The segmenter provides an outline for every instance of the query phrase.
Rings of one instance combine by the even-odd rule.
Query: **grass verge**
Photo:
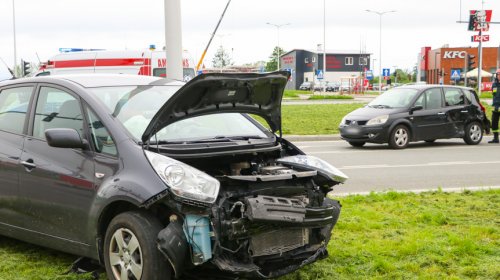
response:
[[[281,280],[374,279],[500,279],[500,228],[500,190],[454,193],[430,192],[418,194],[389,192],[382,194],[371,194],[367,196],[349,196],[340,199],[343,206],[341,215],[328,247],[330,256],[289,275],[279,278]],[[90,275],[62,275],[77,257],[6,238],[0,236],[0,279],[20,280],[29,279],[59,279],[70,280],[91,279]]]
[[[348,113],[365,105],[363,104],[318,104],[316,105],[294,105],[282,106],[282,114],[283,134],[302,135],[338,134],[339,132],[338,127],[342,118]]]
[[[315,100],[332,99],[354,99],[354,97],[349,95],[323,95],[319,94],[317,95],[313,95],[309,96],[308,100]]]
[[[302,94],[312,94],[312,92],[311,91],[295,90],[285,90],[284,93],[284,98],[299,98],[299,95]]]
[[[343,207],[341,215],[328,247],[330,256],[279,280],[358,279],[500,279],[500,273],[500,193],[499,189],[490,191],[455,193],[432,192],[417,194],[406,194],[393,192],[363,196],[350,196],[341,199]]]

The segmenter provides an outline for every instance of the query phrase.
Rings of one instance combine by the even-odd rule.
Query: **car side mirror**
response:
[[[417,105],[413,107],[412,107],[410,111],[410,113],[413,113],[414,111],[423,110],[423,106],[421,105]]]
[[[79,134],[75,129],[63,128],[55,128],[53,129],[49,129],[45,130],[45,134],[48,145],[52,147],[63,148],[77,148],[86,149],[88,146],[88,142],[82,139]]]

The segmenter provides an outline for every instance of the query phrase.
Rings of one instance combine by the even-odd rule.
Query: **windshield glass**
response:
[[[113,87],[91,88],[90,90],[108,108],[110,113],[123,124],[126,129],[130,132],[137,141],[141,139],[144,132],[153,117],[164,104],[181,87],[177,86],[125,86],[121,87]],[[244,115],[237,113],[226,113],[201,116],[182,120],[174,123],[164,128],[157,133],[156,138],[153,136],[153,141],[176,141],[226,137],[245,136],[255,138],[267,138],[268,136],[258,127],[254,124]]]
[[[368,104],[368,107],[391,108],[401,108],[408,107],[415,96],[419,91],[415,89],[398,88],[394,88],[389,90],[376,98]]]

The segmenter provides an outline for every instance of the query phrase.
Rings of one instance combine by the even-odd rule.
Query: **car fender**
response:
[[[388,132],[389,132],[389,135],[395,127],[402,124],[408,127],[412,141],[414,139],[415,135],[413,131],[413,124],[407,119],[398,119],[396,120],[390,124]]]

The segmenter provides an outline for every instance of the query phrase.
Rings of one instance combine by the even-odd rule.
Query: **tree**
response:
[[[269,60],[266,64],[265,70],[269,72],[272,71],[276,71],[277,69],[277,61],[278,55],[280,56],[284,54],[285,52],[282,48],[278,47],[275,47],[270,57],[269,56]]]
[[[212,61],[213,67],[222,69],[223,68],[227,66],[232,65],[234,64],[229,54],[224,48],[221,44],[217,50]]]

